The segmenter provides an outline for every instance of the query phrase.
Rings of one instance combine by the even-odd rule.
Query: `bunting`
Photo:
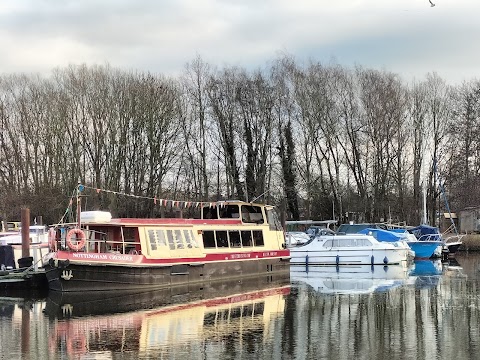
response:
[[[107,193],[139,199],[151,200],[156,205],[162,206],[166,208],[168,207],[175,208],[186,209],[191,207],[196,208],[224,206],[224,202],[202,202],[187,200],[183,200],[163,199],[156,196],[151,197],[135,195],[109,190],[94,187],[90,187],[85,185],[78,185],[78,189],[82,188],[94,190],[98,194],[102,192]],[[70,201],[70,206],[73,202],[73,197]]]

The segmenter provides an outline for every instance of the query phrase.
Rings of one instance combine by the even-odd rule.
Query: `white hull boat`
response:
[[[400,264],[407,261],[411,255],[411,249],[403,242],[380,242],[370,235],[358,234],[322,236],[315,238],[306,244],[290,249],[291,260],[290,264],[319,265],[383,265]]]

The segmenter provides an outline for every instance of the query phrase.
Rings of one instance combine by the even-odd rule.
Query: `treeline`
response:
[[[88,209],[108,209],[116,216],[164,216],[178,210],[141,197],[187,201],[214,201],[226,199],[256,200],[275,204],[291,219],[331,219],[366,221],[404,221],[417,225],[422,218],[423,186],[426,190],[430,222],[443,207],[438,190],[438,180],[445,186],[452,211],[480,204],[480,187],[476,186],[480,167],[480,81],[474,80],[455,87],[450,86],[436,74],[427,74],[425,80],[407,84],[394,72],[313,62],[303,66],[286,56],[274,60],[264,69],[250,71],[235,67],[216,68],[198,57],[186,65],[182,74],[175,78],[144,72],[123,71],[106,66],[74,66],[53,70],[49,76],[16,74],[0,76],[0,214],[3,219],[17,220],[22,206],[30,207],[32,216],[41,215],[46,223],[56,222],[65,212],[70,197],[78,182],[97,188],[138,196],[134,198],[106,192],[86,191],[83,202]],[[433,172],[433,158],[438,160],[438,178]]]

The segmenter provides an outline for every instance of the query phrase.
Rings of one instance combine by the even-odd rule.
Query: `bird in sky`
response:
[[[429,0],[431,7],[434,7],[436,5],[430,0]]]

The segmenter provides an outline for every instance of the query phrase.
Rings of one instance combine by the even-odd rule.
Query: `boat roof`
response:
[[[180,218],[151,218],[153,219],[145,218],[116,218],[111,220],[108,224],[127,225],[193,225],[211,224],[224,225],[233,225],[242,223],[239,218],[231,219],[202,219]]]
[[[202,219],[180,218],[114,218],[108,221],[83,221],[82,224],[92,226],[150,226],[160,226],[164,225],[175,226],[212,225],[235,225],[242,224],[242,222],[239,218],[231,219]],[[75,222],[70,224],[76,224]],[[63,225],[62,223],[57,225]]]

